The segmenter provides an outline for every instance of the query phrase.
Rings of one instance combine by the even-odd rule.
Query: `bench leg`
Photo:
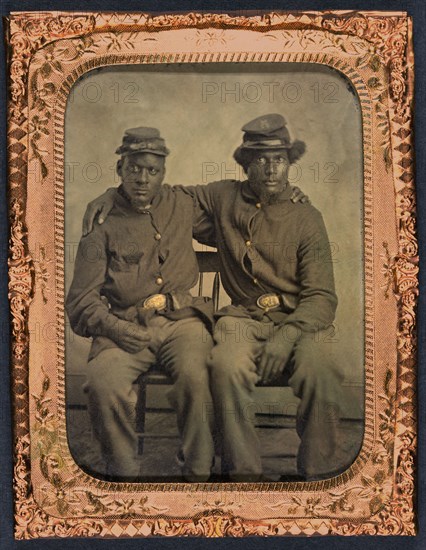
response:
[[[140,434],[145,434],[146,407],[146,403],[147,385],[143,376],[139,383],[139,392],[136,409],[136,431],[142,433]],[[140,435],[138,439],[138,453],[141,457],[143,455],[144,445],[144,435]]]

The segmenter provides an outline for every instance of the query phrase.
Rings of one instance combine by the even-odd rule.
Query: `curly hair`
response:
[[[259,155],[259,149],[250,149],[244,148],[241,146],[235,150],[233,157],[238,164],[242,166],[243,170],[247,173],[248,168],[251,163],[255,157]],[[286,149],[288,157],[290,164],[295,163],[304,154],[306,150],[306,146],[305,142],[299,140],[295,140],[290,148]]]

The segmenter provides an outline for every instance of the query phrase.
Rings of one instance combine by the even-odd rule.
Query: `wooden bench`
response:
[[[167,434],[155,432],[146,431],[146,415],[150,413],[174,413],[174,409],[167,407],[153,407],[147,406],[147,396],[148,386],[162,386],[174,384],[171,377],[161,369],[161,365],[154,365],[150,370],[139,377],[138,382],[139,388],[136,412],[136,431],[138,435],[138,449],[139,455],[143,455],[145,439],[179,439],[179,434]],[[218,253],[214,252],[197,252],[200,274],[198,288],[199,297],[203,295],[206,274],[210,273],[214,274],[211,295],[216,311],[219,306],[220,282]],[[275,412],[256,412],[256,427],[265,430],[278,429],[295,430],[295,408],[291,413]],[[295,450],[279,449],[273,458],[295,458]],[[267,386],[261,387],[280,387],[287,386],[287,380],[282,378]]]

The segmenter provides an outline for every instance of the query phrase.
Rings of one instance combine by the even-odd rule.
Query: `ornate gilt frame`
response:
[[[143,13],[14,13],[8,18],[9,72],[8,140],[10,223],[9,295],[12,320],[12,363],[15,441],[15,535],[17,539],[76,536],[123,537],[158,535],[208,536],[358,534],[409,535],[415,534],[416,378],[416,314],[418,262],[415,228],[415,204],[412,125],[413,67],[411,20],[403,12],[320,12],[268,13],[249,17],[220,14],[148,15]],[[66,438],[64,408],[63,171],[65,102],[74,82],[87,71],[103,64],[260,61],[300,61],[326,64],[344,73],[358,92],[363,118],[365,206],[365,307],[366,323],[365,434],[362,449],[354,464],[340,476],[325,481],[306,483],[218,484],[115,484],[96,480],[80,470],[70,455]],[[28,320],[41,317],[57,324],[57,341],[41,347],[32,341]],[[55,239],[55,259],[49,259],[43,251],[53,227]],[[36,238],[40,253],[36,259],[28,252]],[[381,204],[392,215],[378,221]],[[38,169],[43,185],[34,176]]]

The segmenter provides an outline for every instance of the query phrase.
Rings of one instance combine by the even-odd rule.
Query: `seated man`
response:
[[[218,312],[214,335],[215,346],[209,359],[211,386],[218,427],[223,439],[224,453],[231,478],[237,480],[261,480],[262,470],[259,442],[253,420],[254,412],[260,408],[253,398],[255,384],[270,384],[283,376],[300,401],[297,412],[297,429],[301,442],[298,453],[298,471],[302,479],[312,480],[332,476],[348,464],[340,464],[339,439],[338,435],[342,373],[333,361],[326,330],[332,328],[337,302],[329,241],[321,214],[310,204],[290,201],[292,191],[288,181],[289,166],[304,153],[305,143],[291,141],[283,116],[273,114],[257,118],[243,127],[243,142],[233,155],[247,175],[247,181],[224,181],[197,188],[196,193],[199,204],[213,220],[221,267],[222,282],[233,303]]]
[[[219,312],[214,334],[215,346],[209,359],[210,383],[218,428],[223,438],[224,455],[231,480],[258,480],[263,478],[259,444],[252,417],[247,412],[256,410],[253,394],[256,383],[267,384],[284,375],[300,402],[297,413],[297,428],[301,441],[298,456],[298,470],[303,479],[319,479],[332,476],[347,465],[335,464],[339,445],[338,432],[342,373],[329,354],[324,331],[332,326],[337,304],[328,236],[320,213],[310,204],[291,200],[293,191],[288,182],[289,167],[303,154],[305,147],[302,142],[291,142],[284,118],[280,115],[272,114],[257,118],[244,126],[243,144],[234,152],[234,157],[247,173],[247,181],[225,180],[202,186],[181,188],[184,192],[194,197],[213,223],[220,261],[222,282],[233,303]],[[95,214],[99,211],[103,220],[107,217],[115,193],[112,189],[91,204],[86,217],[86,230],[90,228]]]
[[[174,383],[168,396],[177,413],[178,425],[182,440],[183,475],[186,480],[206,481],[210,474],[214,453],[211,418],[209,423],[202,416],[204,404],[211,401],[206,358],[212,347],[211,335],[204,328],[212,317],[212,305],[202,298],[193,298],[189,292],[198,280],[198,264],[192,245],[193,235],[207,235],[210,226],[192,198],[162,183],[165,175],[165,158],[169,152],[157,129],[137,128],[127,131],[117,152],[122,156],[116,166],[121,182],[108,220],[81,239],[77,253],[74,277],[66,301],[66,307],[73,330],[79,335],[93,338],[89,359],[85,389],[88,395],[89,412],[94,433],[98,437],[107,466],[106,476],[120,480],[133,480],[141,476],[134,425],[136,397],[132,383],[154,363],[160,364],[172,376]]]

